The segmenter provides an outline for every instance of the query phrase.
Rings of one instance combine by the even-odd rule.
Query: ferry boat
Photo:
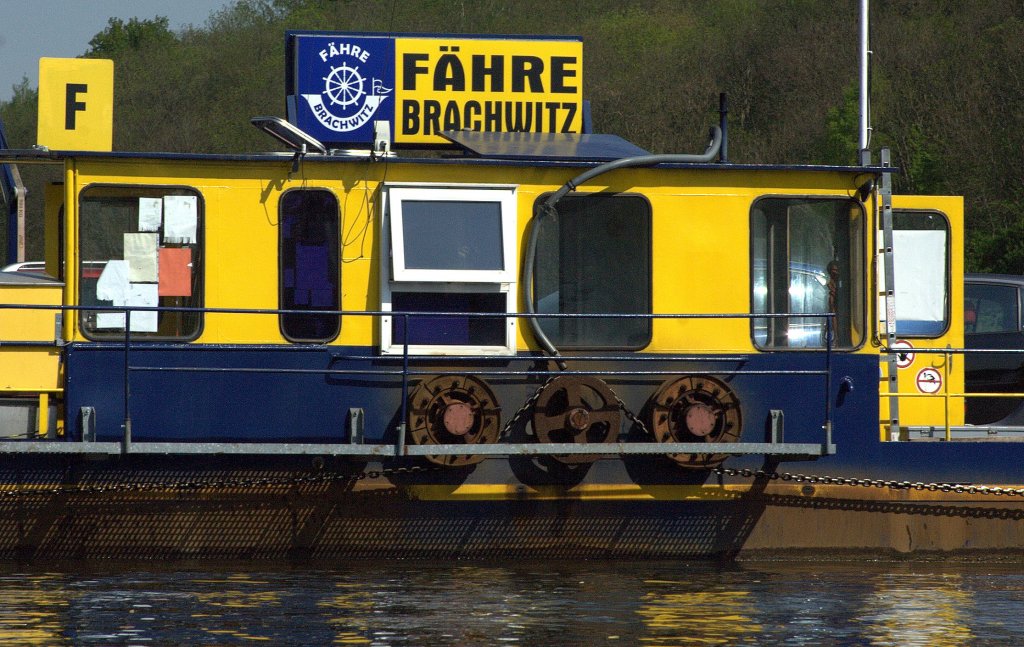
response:
[[[851,166],[743,164],[728,159],[725,107],[702,152],[653,155],[615,136],[590,133],[579,39],[288,32],[287,117],[252,118],[285,152],[227,155],[110,151],[111,62],[42,59],[39,147],[0,149],[6,171],[29,164],[60,165],[64,179],[45,190],[45,263],[0,274],[0,454],[0,558],[263,558],[286,557],[725,558],[769,552],[1009,552],[1023,548],[1024,447],[1013,428],[964,425],[963,198],[892,195],[888,152]]]

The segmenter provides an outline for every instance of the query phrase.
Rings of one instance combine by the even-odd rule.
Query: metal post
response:
[[[129,367],[130,327],[131,309],[126,307],[125,312],[124,361],[124,431],[122,441],[122,447],[123,453],[128,453],[131,445],[131,427],[130,406],[129,399],[130,395],[129,380]]]
[[[727,116],[728,112],[727,97],[726,93],[720,93],[720,116],[721,144],[719,152],[719,163],[728,163],[728,137]]]
[[[16,244],[16,262],[25,262],[26,234],[26,207],[27,189],[23,184],[17,166],[11,164],[11,171],[15,181],[16,219],[16,233],[17,237]]]
[[[401,416],[398,427],[397,450],[396,454],[399,456],[405,455],[405,449],[407,426],[408,375],[409,367],[409,314],[402,314],[403,328],[403,364],[401,398]]]
[[[831,404],[832,382],[832,370],[831,366],[833,341],[833,313],[829,313],[826,317],[826,356],[825,360],[826,364],[825,387],[825,422],[824,426],[826,447],[832,446],[832,409]]]
[[[869,44],[869,0],[861,0],[860,13],[860,54],[859,113],[859,131],[858,148],[862,151],[867,150],[869,143],[869,134],[870,130],[869,117],[870,102],[869,97],[869,59],[870,55]]]
[[[950,373],[952,357],[951,353],[947,351],[944,355],[943,374],[944,396],[944,411],[945,439],[947,442],[952,440],[951,436],[950,413],[951,396],[950,391],[951,386],[950,381]],[[947,349],[950,347],[947,344]]]

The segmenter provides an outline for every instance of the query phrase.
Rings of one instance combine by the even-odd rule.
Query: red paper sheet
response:
[[[192,273],[190,248],[167,248],[161,247],[159,251],[158,268],[159,273],[158,290],[159,296],[191,296],[191,279]]]

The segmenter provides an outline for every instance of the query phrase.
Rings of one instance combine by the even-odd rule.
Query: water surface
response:
[[[100,645],[228,644],[475,645],[967,645],[1024,643],[1024,565],[941,562],[745,562],[727,565],[669,562],[543,562],[508,564],[390,562],[162,565],[158,564],[10,565],[0,568],[0,643],[7,645],[95,644]]]

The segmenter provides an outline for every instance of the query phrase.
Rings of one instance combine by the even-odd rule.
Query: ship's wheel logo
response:
[[[364,95],[364,79],[360,74],[357,67],[353,68],[344,63],[340,66],[332,68],[328,76],[324,77],[325,85],[325,93],[332,105],[339,105],[343,108],[354,104]]]
[[[372,78],[360,69],[359,61],[354,59],[337,62],[330,62],[325,74],[321,78],[323,83],[321,92],[314,94],[302,94],[316,118],[325,128],[337,132],[348,132],[356,130],[369,122],[392,90],[384,86],[381,80]]]

